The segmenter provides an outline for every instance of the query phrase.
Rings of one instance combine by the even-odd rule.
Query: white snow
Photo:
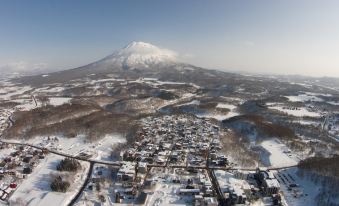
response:
[[[316,96],[312,94],[300,94],[296,96],[284,96],[286,97],[290,100],[288,101],[295,102],[304,102],[309,101],[320,102],[324,101],[323,99]]]
[[[172,51],[165,49],[160,48],[148,43],[140,42],[133,42],[124,48],[115,52],[111,55],[95,63],[97,64],[106,65],[117,65],[123,68],[146,68],[150,66],[150,65],[154,65],[162,63],[170,63],[176,61],[176,53]]]
[[[227,108],[231,110],[226,114],[224,116],[224,114],[212,113],[201,114],[197,114],[197,116],[201,118],[201,117],[208,118],[212,118],[217,120],[220,121],[231,118],[232,117],[240,115],[238,114],[240,113],[235,110],[237,110],[237,106],[229,104],[224,103],[220,103],[215,107],[220,108]]]
[[[242,193],[243,190],[248,188],[250,187],[248,183],[244,180],[236,178],[233,174],[227,171],[219,170],[215,170],[215,175],[222,191],[224,191],[228,188],[231,187],[237,192]]]
[[[327,102],[327,103],[337,106],[339,106],[339,102],[331,101]]]
[[[217,103],[219,104],[215,107],[220,108],[226,108],[230,110],[233,110],[237,108],[237,106],[229,104],[221,103]]]
[[[308,179],[300,177],[296,174],[298,170],[297,168],[289,168],[291,169],[280,170],[279,172],[275,172],[275,176],[279,177],[278,176],[278,174],[283,175],[291,182],[286,181],[285,183],[281,182],[281,188],[282,191],[284,195],[284,199],[285,199],[288,205],[299,206],[316,206],[317,204],[316,200],[316,196],[317,196],[321,187],[320,184],[316,184]],[[290,183],[295,183],[299,186],[291,190],[288,190],[288,188]],[[290,176],[293,177],[294,181],[289,178]],[[281,181],[281,178],[278,178],[280,181]]]
[[[49,100],[49,104],[53,105],[54,106],[59,106],[61,105],[71,103],[69,102],[73,99],[72,98],[60,97],[50,97]]]
[[[28,140],[27,144],[28,143],[38,146],[46,147],[53,150],[56,150],[63,153],[76,156],[81,153],[85,153],[93,155],[92,159],[103,160],[107,160],[111,150],[113,144],[122,143],[127,140],[120,135],[117,134],[107,135],[103,138],[97,141],[89,142],[86,136],[82,135],[78,135],[77,137],[72,138],[68,138],[60,136],[57,136],[57,142],[52,140],[56,137],[51,136],[49,141],[47,137],[36,137],[32,139]]]
[[[19,95],[24,93],[32,89],[30,86],[22,86],[24,87],[16,86],[11,86],[9,87],[0,87],[0,99],[7,100],[11,99],[12,96]]]
[[[307,109],[303,107],[295,108],[291,108],[280,106],[271,106],[268,108],[280,111],[289,115],[290,115],[298,117],[302,117],[306,116],[313,117],[319,117],[320,115],[320,114],[316,112],[308,111]]]
[[[35,89],[34,93],[35,92],[42,93],[59,93],[65,90],[65,88],[64,87],[56,86],[50,86],[48,87],[44,87]]]
[[[68,204],[72,197],[76,194],[78,190],[81,186],[81,183],[85,180],[88,169],[88,163],[82,162],[82,171],[79,171],[78,175],[74,176],[75,178],[74,182],[66,193],[52,192],[50,188],[50,174],[56,171],[56,166],[63,157],[52,154],[48,154],[39,164],[28,177],[19,185],[17,189],[14,193],[10,198],[10,202],[15,200],[20,199],[29,206],[46,205],[47,202],[49,206],[55,206],[64,205]]]
[[[269,140],[264,140],[260,145],[270,154],[266,154],[266,153],[262,155],[262,159],[264,163],[268,164],[267,166],[277,167],[290,166],[295,165],[298,163],[298,159],[288,148],[288,147],[276,139],[271,139]]]

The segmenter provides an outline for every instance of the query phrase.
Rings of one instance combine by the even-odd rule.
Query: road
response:
[[[0,140],[0,142],[9,144],[14,145],[24,146],[31,147],[37,149],[48,151],[50,153],[65,157],[71,158],[82,161],[86,161],[90,163],[100,164],[112,166],[121,166],[121,163],[119,162],[104,161],[98,160],[88,159],[77,156],[75,156],[61,152],[53,150],[48,149],[43,147],[37,146],[31,144],[15,142],[8,141],[4,140]],[[1,139],[1,135],[0,137]]]
[[[91,162],[90,165],[89,171],[88,171],[86,179],[83,184],[81,188],[80,188],[78,192],[68,205],[69,206],[73,206],[79,198],[83,192],[86,188],[86,187],[90,181],[94,166],[94,163]]]
[[[69,158],[72,158],[81,161],[85,161],[90,163],[90,167],[85,180],[83,184],[77,193],[67,206],[71,206],[74,205],[81,195],[85,189],[91,179],[92,172],[93,170],[94,164],[100,164],[104,165],[120,167],[122,165],[121,162],[104,161],[91,159],[87,159],[69,154],[34,145],[26,143],[15,142],[11,141],[3,140],[1,139],[2,135],[0,135],[0,142],[15,145],[25,146],[47,151],[50,153]],[[224,203],[224,198],[218,182],[214,172],[216,170],[224,170],[228,171],[232,170],[255,171],[257,168],[243,168],[221,167],[214,167],[208,166],[208,161],[206,161],[206,165],[198,166],[188,166],[191,168],[199,169],[203,169],[207,170],[209,176],[213,186],[215,188],[218,198],[220,204],[223,205]],[[149,165],[149,170],[153,167],[182,168],[187,168],[187,165],[183,166],[184,165],[168,165],[169,157],[164,165]],[[279,170],[291,168],[293,167],[297,167],[297,165],[289,165],[291,166],[277,167],[269,167],[265,169],[272,170]],[[32,94],[32,100],[33,98],[36,107],[38,106],[37,102],[34,96]],[[14,123],[10,115],[9,120],[11,124],[8,126],[10,126]],[[171,153],[173,149],[172,147]]]

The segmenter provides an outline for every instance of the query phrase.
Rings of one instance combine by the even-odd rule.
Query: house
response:
[[[257,179],[258,185],[262,187],[265,194],[268,195],[276,194],[278,193],[280,189],[280,185],[278,181],[274,176],[272,172],[259,169],[260,168],[257,168],[255,176],[256,181]]]
[[[26,167],[24,168],[23,169],[23,174],[31,174],[32,173],[32,169],[30,167]]]
[[[278,193],[280,189],[280,185],[278,181],[276,180],[278,179],[266,179],[263,181],[263,185],[265,194],[270,195],[274,194],[278,194]]]
[[[200,193],[200,189],[188,189],[180,188],[178,192],[179,195],[199,195]]]
[[[147,173],[147,163],[145,162],[139,162],[138,165],[138,172],[143,174]]]
[[[133,182],[135,178],[135,171],[136,173],[135,163],[131,162],[123,162],[123,164],[120,168],[117,174],[117,179],[118,181],[122,181]]]

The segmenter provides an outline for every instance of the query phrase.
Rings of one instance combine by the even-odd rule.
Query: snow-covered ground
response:
[[[16,95],[20,95],[26,92],[31,90],[32,88],[29,86],[22,86],[24,87],[16,86],[2,86],[1,84],[0,91],[0,100],[8,100],[12,98],[12,97]]]
[[[295,116],[298,117],[302,117],[306,116],[313,117],[318,117],[322,116],[320,114],[316,112],[310,111],[303,107],[295,108],[291,108],[280,106],[271,106],[268,108],[280,111],[289,115]]]
[[[109,161],[110,159],[111,154],[112,150],[112,146],[119,143],[123,143],[126,142],[126,139],[119,135],[106,135],[105,137],[96,144],[96,149],[97,153],[96,160]]]
[[[19,99],[15,99],[11,101],[15,102],[20,104],[14,107],[15,110],[24,111],[28,111],[42,106],[41,102],[35,99],[35,102],[34,100],[31,96],[30,98]]]
[[[55,106],[59,106],[61,105],[71,103],[69,102],[73,99],[72,98],[60,97],[50,97],[49,100],[49,104]]]
[[[248,182],[244,180],[236,178],[233,173],[227,172],[229,171],[220,170],[216,170],[215,173],[215,175],[222,191],[227,191],[227,189],[232,188],[234,189],[235,193],[239,193],[242,194],[244,190],[249,190],[250,186]]]
[[[215,107],[220,108],[226,108],[230,110],[227,114],[218,114],[218,112],[213,113],[197,114],[198,117],[202,118],[202,117],[206,118],[210,118],[215,119],[219,121],[220,121],[231,118],[231,117],[238,116],[239,114],[239,112],[237,112],[237,106],[230,104],[222,103],[220,103]]]
[[[179,189],[183,187],[183,185],[175,183],[173,183],[172,179],[174,176],[173,174],[169,174],[165,172],[166,173],[160,173],[153,179],[157,181],[157,183],[156,188],[155,188],[153,193],[151,193],[145,205],[152,206],[160,206],[165,205],[163,206],[172,205],[179,205],[184,206],[184,205],[188,206],[193,205],[193,198],[192,196],[188,196],[180,195],[178,193]],[[189,176],[182,175],[180,178],[184,179],[188,177]]]
[[[290,100],[288,101],[295,102],[301,102],[312,101],[317,102],[321,102],[325,101],[323,99],[316,96],[314,96],[316,95],[311,93],[307,93],[305,94],[300,94],[296,96],[285,96]]]
[[[193,205],[193,198],[188,196],[186,196],[180,197],[176,192],[180,189],[181,185],[170,183],[164,184],[165,183],[158,185],[158,186],[155,190],[155,191],[151,196],[148,202],[147,201],[147,205],[152,206],[166,206],[173,205],[188,206]]]
[[[109,180],[112,180],[112,168],[106,165],[95,164],[94,168],[93,169],[91,177],[94,178],[101,178],[109,181],[102,181],[100,184],[100,191],[98,190],[93,182],[89,182],[85,189],[75,204],[77,206],[95,206],[100,204],[102,206],[107,206],[116,205],[113,200],[114,198],[114,193],[111,186],[112,182]],[[105,203],[102,203],[99,199],[98,195],[103,195],[106,199]],[[93,187],[91,188],[93,189],[89,189],[89,186]]]
[[[79,155],[80,153],[84,153],[92,155],[94,159],[101,160],[108,160],[110,153],[112,149],[112,145],[125,142],[127,140],[120,135],[107,135],[103,138],[97,141],[89,142],[84,135],[80,135],[73,138],[68,138],[60,136],[54,137],[56,136],[46,137],[38,137],[28,140],[27,144],[28,143],[38,146],[45,147],[62,152],[66,154],[75,155]]]
[[[69,189],[66,193],[53,192],[50,188],[50,175],[54,172],[56,172],[56,166],[63,157],[52,154],[48,154],[39,164],[33,171],[33,173],[26,178],[19,186],[12,196],[10,198],[9,202],[19,201],[19,200],[29,206],[43,206],[47,205],[52,206],[67,205],[81,187],[83,181],[85,180],[89,165],[88,163],[82,162],[82,166],[81,170],[74,177],[74,181]]]
[[[331,101],[327,102],[327,103],[337,106],[339,106],[339,102],[335,101]]]
[[[317,204],[316,197],[318,194],[321,187],[319,184],[315,184],[315,183],[306,178],[301,177],[297,175],[298,169],[299,168],[289,168],[291,169],[280,170],[279,172],[275,171],[274,170],[274,174],[278,179],[280,183],[282,192],[284,196],[284,198],[288,205],[293,206],[316,206]],[[292,183],[297,184],[297,187],[291,188],[289,191],[289,187]]]
[[[47,87],[44,87],[35,89],[34,92],[37,93],[59,93],[65,90],[65,88],[64,87],[56,86],[51,86]]]
[[[268,140],[265,140],[261,142],[260,146],[265,149],[266,152],[261,156],[262,161],[266,166],[279,167],[290,166],[295,165],[297,164],[299,160],[297,156],[292,153],[290,149],[285,145],[278,140],[276,139],[272,139]]]

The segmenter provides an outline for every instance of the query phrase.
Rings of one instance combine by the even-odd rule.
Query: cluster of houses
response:
[[[243,171],[239,170],[227,171],[218,170],[214,171],[214,175],[216,176],[221,192],[223,195],[223,205],[227,206],[234,205],[250,205],[250,203],[259,199],[264,200],[263,205],[281,205],[280,186],[279,182],[275,177],[272,172],[259,168],[255,171]]]
[[[221,144],[219,140],[219,127],[218,127],[207,121],[202,119],[195,119],[183,116],[163,116],[163,117],[144,118],[142,130],[138,134],[137,142],[126,151],[122,153],[121,158],[124,161],[134,161],[143,162],[152,165],[167,165],[202,166],[206,166],[206,161],[209,156],[212,164],[223,166],[227,165],[227,158],[219,152],[221,148]]]
[[[281,205],[281,197],[279,193],[280,191],[280,184],[279,182],[271,171],[266,170],[258,168],[257,169],[254,175],[254,179],[256,180],[258,186],[262,192],[262,194],[266,197],[270,197],[271,199],[272,205]]]
[[[280,188],[279,183],[270,172],[264,170],[248,173],[237,171],[230,172],[228,165],[228,160],[222,152],[222,147],[219,137],[219,127],[206,120],[183,115],[170,116],[150,117],[143,119],[141,128],[137,133],[136,140],[120,153],[120,160],[121,166],[113,169],[113,183],[107,197],[115,206],[120,204],[147,205],[157,205],[168,204],[174,201],[179,205],[188,204],[198,206],[213,206],[220,205],[221,199],[225,205],[249,205],[252,200],[270,196],[272,204],[277,205],[281,203],[279,192]],[[92,183],[101,181],[103,174],[103,169],[97,168],[92,176]],[[90,184],[91,190],[94,184]]]
[[[264,170],[259,168],[258,167],[254,177],[257,181],[260,188],[261,187],[263,192],[267,195],[269,195],[278,194],[280,189],[280,185],[278,181],[275,177],[271,171]]]
[[[4,109],[0,109],[0,135],[8,126],[8,117],[10,116],[10,112],[8,110]]]
[[[32,173],[34,167],[36,167],[41,159],[44,159],[45,155],[45,152],[40,150],[18,145],[16,146],[10,145],[6,143],[0,142],[0,199],[5,202],[15,190],[22,180]]]
[[[171,175],[170,183],[179,185],[180,187],[176,189],[176,195],[181,196],[191,196],[197,205],[206,205],[213,206],[217,202],[214,191],[206,170],[207,164],[217,166],[226,166],[228,163],[227,158],[221,154],[221,144],[219,140],[219,127],[206,120],[202,119],[193,118],[189,116],[180,115],[176,116],[146,117],[142,122],[142,128],[138,131],[136,141],[126,150],[122,152],[120,156],[122,164],[116,175],[117,176],[114,188],[115,194],[115,203],[124,203],[128,204],[136,201],[142,199],[146,201],[147,198],[140,198],[140,195],[144,197],[149,195],[144,188],[155,188],[159,181],[151,175],[158,169],[166,171],[171,168],[176,168]],[[181,167],[183,171],[177,170]],[[186,177],[191,174],[191,178]],[[183,172],[187,175],[180,174]]]
[[[334,113],[328,116],[328,120],[326,125],[326,129],[328,130],[330,134],[337,138],[339,141],[339,113]]]

